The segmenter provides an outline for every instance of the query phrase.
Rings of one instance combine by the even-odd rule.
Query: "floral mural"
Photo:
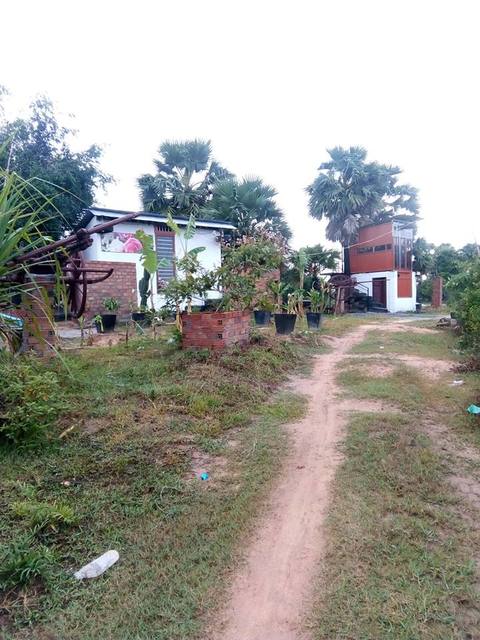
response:
[[[101,240],[102,251],[120,253],[140,253],[142,248],[141,242],[136,238],[134,233],[126,232],[110,232],[102,235]]]

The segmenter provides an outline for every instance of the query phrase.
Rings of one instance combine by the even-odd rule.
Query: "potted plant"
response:
[[[280,335],[287,335],[292,333],[294,329],[296,321],[299,301],[299,297],[297,292],[288,294],[286,312],[282,312],[282,306],[277,302],[277,311],[274,315],[275,326],[276,328],[276,333]]]
[[[116,323],[117,316],[116,312],[119,307],[119,302],[115,297],[112,297],[104,299],[103,304],[104,308],[111,313],[101,314],[100,313],[101,323],[98,322],[97,317],[94,319],[97,330],[100,333],[109,332],[114,330]]]
[[[319,329],[325,305],[324,289],[319,290],[312,288],[307,295],[310,305],[310,310],[306,312],[308,328],[315,330]]]
[[[271,315],[274,310],[275,306],[270,297],[266,293],[258,298],[256,307],[259,307],[254,310],[254,315],[255,323],[259,326],[269,326],[271,319]]]

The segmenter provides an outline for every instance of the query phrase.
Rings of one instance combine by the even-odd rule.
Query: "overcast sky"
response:
[[[98,204],[119,209],[140,208],[136,180],[139,174],[153,170],[152,161],[161,140],[200,137],[212,140],[215,157],[237,175],[258,175],[274,186],[294,233],[294,246],[324,242],[322,225],[309,218],[304,187],[314,179],[319,164],[326,159],[326,148],[337,145],[364,145],[371,159],[401,166],[405,180],[419,188],[422,218],[419,232],[435,243],[450,242],[458,246],[480,238],[478,190],[480,135],[479,64],[480,60],[479,17],[480,3],[474,1],[370,0],[222,0],[90,1],[17,0],[2,4],[2,52],[0,80],[11,91],[10,108],[19,113],[38,92],[50,96],[62,114],[73,113],[82,146],[97,142],[105,147],[103,167],[117,182],[98,197]]]

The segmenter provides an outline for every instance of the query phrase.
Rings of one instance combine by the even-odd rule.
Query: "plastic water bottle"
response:
[[[97,577],[105,572],[109,568],[119,560],[119,553],[115,550],[109,550],[100,556],[84,566],[76,572],[74,573],[74,577],[79,580]]]

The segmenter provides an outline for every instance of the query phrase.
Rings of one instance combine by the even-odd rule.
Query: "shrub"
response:
[[[45,370],[39,362],[27,359],[0,359],[0,378],[2,382],[0,389],[0,438],[17,444],[28,445],[38,441],[55,421],[64,404],[57,377],[55,373]]]
[[[0,547],[0,589],[7,590],[18,587],[24,586],[37,578],[46,579],[54,562],[54,554],[48,547],[41,545],[36,547],[32,546],[32,540],[30,536],[23,536],[10,544]]]
[[[50,504],[46,502],[42,502],[27,500],[14,502],[10,506],[16,516],[26,519],[29,526],[35,529],[42,529],[48,527],[56,530],[60,525],[68,525],[73,524],[76,520],[74,511],[70,506],[63,504]]]
[[[464,345],[476,349],[480,348],[480,259],[476,259],[469,264],[462,273],[452,278],[447,286],[451,307],[460,325],[462,332]]]

